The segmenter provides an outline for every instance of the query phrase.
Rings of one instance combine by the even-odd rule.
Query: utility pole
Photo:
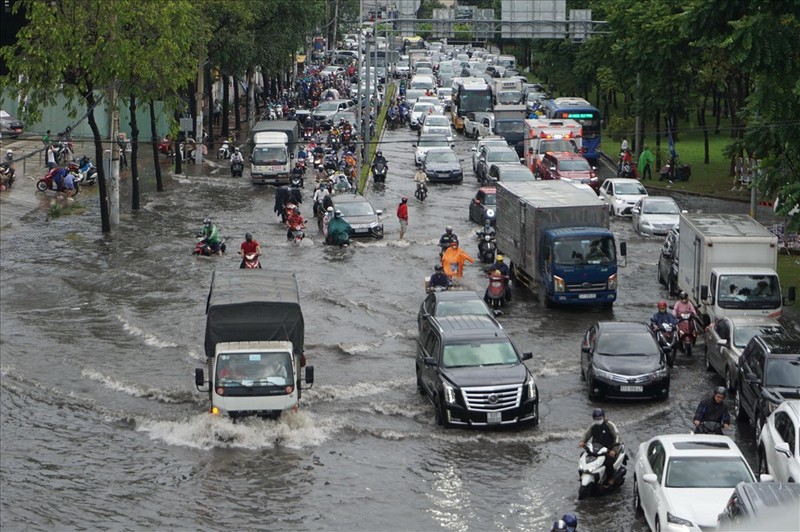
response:
[[[124,149],[124,145],[117,141],[119,133],[118,84],[116,80],[109,89],[108,98],[108,103],[111,112],[110,129],[109,133],[111,142],[109,173],[109,178],[107,182],[107,191],[109,203],[109,221],[111,226],[118,226],[120,219],[119,176],[120,150]]]
[[[635,120],[635,129],[634,138],[635,148],[634,152],[638,156],[643,150],[642,142],[641,119],[641,88],[640,73],[637,72],[636,79],[636,104],[637,106]]]

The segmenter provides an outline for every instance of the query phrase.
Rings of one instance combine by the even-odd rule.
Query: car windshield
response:
[[[644,214],[680,214],[680,211],[674,201],[664,200],[650,200],[644,202],[642,212]]]
[[[646,190],[639,182],[633,183],[621,183],[617,182],[619,183],[615,183],[615,195],[648,195]]]
[[[576,158],[574,159],[569,159],[563,160],[559,162],[559,166],[560,170],[565,171],[579,171],[586,172],[591,171],[591,167],[586,159],[580,158],[581,159]]]
[[[781,304],[781,295],[777,276],[773,275],[721,275],[719,279],[719,288],[718,303],[720,307],[731,309],[766,309],[779,308]]]
[[[500,104],[514,104],[518,103],[522,101],[522,93],[518,91],[506,91],[497,93],[497,102]]]
[[[800,388],[800,356],[795,357],[784,357],[768,358],[767,361],[764,374],[764,386],[779,387],[786,387],[795,389]]]
[[[444,301],[438,304],[436,310],[436,316],[441,317],[455,315],[492,315],[482,300],[472,300]]]
[[[554,140],[543,140],[540,142],[539,153],[542,154],[549,151],[556,152],[565,152],[578,153],[579,150],[574,140],[556,139]]]
[[[694,457],[671,457],[667,465],[665,487],[670,488],[733,488],[740,482],[753,482],[755,479],[742,458],[737,456],[727,457],[698,456]]]
[[[339,209],[344,217],[351,216],[367,216],[375,214],[371,204],[365,201],[361,202],[340,202],[335,204],[335,208]]]
[[[431,115],[426,118],[424,122],[426,126],[436,126],[445,127],[449,128],[449,119],[444,116]]]
[[[425,158],[425,163],[458,163],[457,157],[453,151],[449,150],[444,150],[438,151],[429,151]]]
[[[279,386],[284,387],[294,382],[290,353],[282,352],[280,353],[241,353],[221,354],[218,358],[216,370],[216,387],[229,388],[235,388],[261,386]]]
[[[406,93],[406,99],[412,101],[416,101],[417,99],[425,94],[425,90],[417,90],[409,89]]]
[[[457,343],[445,345],[443,353],[442,365],[447,368],[498,365],[516,364],[519,360],[513,345],[507,340],[501,341],[482,341],[471,343]]]
[[[553,246],[553,250],[555,262],[559,264],[570,265],[578,265],[593,264],[604,265],[616,263],[615,247],[613,237],[607,236],[590,239],[586,238],[567,238],[556,240]]]
[[[427,133],[438,134],[447,136],[451,134],[450,128],[442,126],[426,126],[425,131]]]
[[[318,104],[315,110],[325,112],[334,111],[338,110],[338,104],[334,102],[323,102]]]
[[[418,146],[423,147],[449,147],[450,145],[446,137],[442,136],[437,136],[435,137],[422,137],[419,141]]]
[[[508,121],[505,120],[496,122],[495,126],[495,130],[497,134],[509,134],[507,133],[524,134],[525,132],[525,126],[524,122],[520,121]]]
[[[252,163],[258,165],[283,165],[287,164],[288,160],[287,150],[283,146],[271,147],[262,147],[256,146],[252,153]]]
[[[753,336],[757,335],[770,336],[768,335],[784,334],[785,330],[782,326],[774,325],[762,325],[760,326],[742,326],[734,328],[733,341],[733,345],[739,348],[744,348]]]
[[[514,162],[519,163],[519,157],[515,151],[510,149],[506,150],[490,150],[487,156],[487,161],[496,162]]]
[[[598,336],[596,351],[599,355],[618,356],[629,356],[633,355],[654,356],[659,356],[659,349],[651,334],[646,331],[639,332],[622,331],[618,332],[604,332]]]
[[[423,113],[428,112],[433,110],[434,108],[433,104],[427,103],[418,103],[414,105],[413,110],[414,113]]]

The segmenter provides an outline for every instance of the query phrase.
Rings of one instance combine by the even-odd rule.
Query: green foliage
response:
[[[463,41],[472,41],[473,31],[472,25],[468,23],[463,23],[461,24],[455,24],[453,28],[454,30],[454,35],[455,39]]]
[[[632,140],[635,129],[635,117],[625,117],[614,115],[609,120],[607,130],[607,135],[614,140],[621,141],[624,136]]]
[[[416,34],[424,39],[428,39],[431,36],[433,31],[433,27],[432,23],[426,22],[427,23],[422,23],[418,25]]]

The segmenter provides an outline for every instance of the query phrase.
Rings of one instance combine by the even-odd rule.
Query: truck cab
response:
[[[251,163],[251,178],[253,184],[273,184],[288,183],[292,159],[288,146],[289,139],[285,133],[275,132],[259,132],[254,135],[254,146],[249,159]]]

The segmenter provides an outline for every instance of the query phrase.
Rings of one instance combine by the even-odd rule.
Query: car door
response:
[[[639,234],[641,234],[640,225],[642,209],[643,209],[643,199],[639,199],[632,210],[632,214],[631,221],[632,225]]]
[[[758,350],[756,344],[751,342],[743,352],[740,359],[739,376],[737,391],[740,408],[740,415],[744,415],[752,420],[753,410],[753,406],[757,400],[755,388],[756,384],[752,377],[756,377],[755,368],[757,364],[755,355]]]
[[[658,511],[659,501],[664,499],[661,490],[666,455],[663,446],[659,440],[655,440],[649,444],[646,456],[642,458],[644,467],[642,469],[645,474],[650,473],[655,474],[657,479],[655,484],[644,482],[641,477],[636,479],[644,515],[651,529],[655,530],[655,517]]]
[[[423,368],[422,377],[423,387],[427,395],[432,399],[438,393],[439,381],[438,373],[439,355],[441,341],[435,331],[428,327],[428,330],[423,348],[424,356],[428,356],[434,358],[436,362],[433,364],[422,364]]]
[[[602,195],[607,203],[611,204],[612,200],[610,191],[612,187],[612,181],[605,181],[601,186],[600,190]]]
[[[765,451],[771,473],[777,481],[784,481],[789,478],[789,459],[786,455],[775,450],[775,445],[781,442],[789,443],[787,440],[787,429],[791,429],[793,437],[794,427],[787,413],[783,411],[779,411],[775,415],[774,423],[771,427],[769,423],[765,425],[765,430],[769,430],[768,438],[765,439],[768,445]],[[789,448],[793,451],[793,445]]]
[[[422,329],[423,323],[427,316],[433,314],[435,304],[435,300],[436,294],[431,293],[424,299],[421,305],[420,310],[418,314],[418,329],[420,336],[422,333]]]
[[[589,370],[591,363],[592,354],[596,339],[597,329],[596,325],[594,325],[588,329],[584,336],[581,346],[581,357],[580,361],[581,367],[581,374],[586,378],[588,378]]]
[[[709,363],[716,372],[724,377],[725,365],[725,355],[723,350],[727,348],[719,343],[722,342],[729,343],[730,337],[730,325],[727,319],[722,318],[717,320],[709,330],[709,334],[705,347]]]

